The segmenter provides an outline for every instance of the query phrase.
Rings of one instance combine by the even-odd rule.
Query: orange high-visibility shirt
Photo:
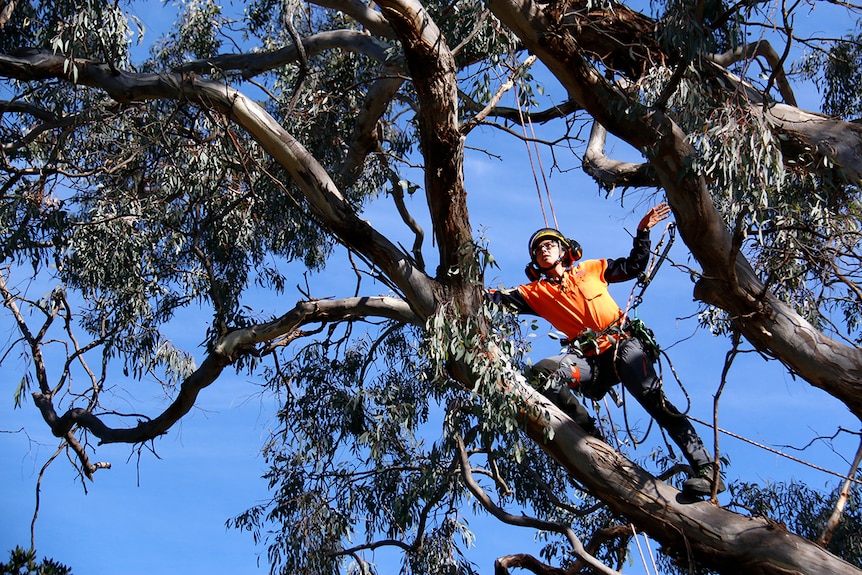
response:
[[[553,325],[570,339],[574,339],[588,329],[598,332],[618,321],[623,313],[608,291],[608,284],[604,277],[607,266],[607,259],[583,261],[573,268],[566,270],[560,282],[556,283],[543,279],[519,286],[518,291],[530,308]],[[612,344],[606,337],[599,342],[600,352],[606,349]]]

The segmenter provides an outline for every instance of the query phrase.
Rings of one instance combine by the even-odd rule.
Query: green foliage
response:
[[[438,566],[447,562],[459,539],[470,536],[456,511],[462,496],[453,483],[453,463],[439,445],[426,445],[417,432],[429,421],[429,390],[420,375],[424,367],[416,361],[415,332],[403,328],[383,329],[379,339],[373,341],[365,337],[350,343],[341,337],[308,346],[278,372],[271,372],[271,385],[283,389],[287,399],[279,415],[283,428],[264,452],[272,468],[267,475],[275,496],[272,501],[252,509],[230,522],[234,526],[252,531],[256,538],[266,537],[273,573],[335,573],[350,562],[349,548],[354,546],[358,554],[379,535],[404,544],[407,562],[413,565]]]
[[[839,40],[830,42],[827,51],[817,50],[809,52],[803,60],[796,65],[799,73],[815,82],[823,96],[823,111],[828,114],[837,116],[850,120],[857,119],[862,113],[862,93],[858,90],[862,79],[862,48],[860,44],[862,34],[847,35]]]
[[[856,318],[862,310],[856,297],[848,297],[846,281],[857,282],[861,251],[858,218],[857,186],[845,181],[839,168],[816,158],[810,149],[789,159],[786,155],[789,142],[776,136],[768,117],[744,99],[725,99],[722,91],[691,66],[666,104],[696,149],[686,169],[704,177],[717,207],[723,215],[730,230],[739,238],[740,248],[770,290],[815,326],[859,341],[861,336]],[[642,102],[650,106],[662,95],[671,79],[671,70],[657,67],[641,82],[639,96]],[[701,322],[716,333],[723,333],[729,327],[723,313],[706,309],[700,316]],[[835,283],[833,274],[837,271],[843,279]]]
[[[11,555],[9,563],[0,563],[0,575],[71,575],[72,572],[70,568],[57,562],[52,559],[47,558],[43,558],[41,563],[37,563],[35,550],[31,549],[26,550],[20,547],[17,547],[11,551]]]
[[[723,2],[716,0],[709,0],[705,5],[696,7],[694,2],[686,0],[676,0],[664,4],[665,11],[661,18],[662,26],[659,35],[659,41],[666,53],[678,56],[684,62],[690,62],[698,60],[702,54],[713,53],[717,51],[716,38],[713,30],[702,18],[702,14],[715,14],[720,13]]]
[[[0,52],[9,53],[22,48],[47,48],[70,58],[66,69],[73,78],[74,59],[92,59],[124,66],[128,64],[128,48],[134,34],[133,28],[119,3],[99,0],[89,0],[83,3],[62,0],[55,2],[23,2],[15,4],[13,16],[0,35]]]

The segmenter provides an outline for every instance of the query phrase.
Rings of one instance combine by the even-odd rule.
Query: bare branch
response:
[[[495,504],[474,479],[472,473],[467,452],[461,437],[457,437],[457,447],[460,454],[460,460],[462,477],[467,487],[485,509],[500,521],[512,525],[532,528],[562,534],[568,539],[574,553],[584,560],[590,566],[597,571],[609,575],[620,575],[619,572],[610,568],[588,553],[574,532],[571,527],[548,521],[522,515],[517,516],[510,514]]]
[[[404,300],[388,297],[357,297],[334,300],[318,300],[299,302],[293,309],[276,320],[255,326],[234,331],[222,338],[214,347],[214,353],[234,360],[250,346],[267,341],[271,341],[309,323],[350,320],[368,316],[383,317],[408,324],[421,325],[420,319]]]
[[[357,177],[368,155],[381,147],[378,135],[378,126],[380,121],[404,82],[404,77],[388,77],[376,81],[367,92],[364,105],[356,118],[344,161],[339,169],[340,173],[352,181]]]
[[[720,54],[708,55],[707,59],[725,68],[741,60],[761,57],[765,59],[768,64],[778,86],[781,95],[787,104],[793,106],[797,105],[794,94],[783,69],[781,57],[777,54],[768,41],[762,40],[744,45]]]
[[[503,106],[497,106],[492,108],[486,116],[503,119],[519,123],[521,115],[525,116],[533,123],[543,123],[568,116],[582,109],[576,102],[569,100],[544,110],[534,111],[525,110],[520,112],[515,108]],[[485,107],[471,99],[468,94],[461,92],[459,94],[464,109],[479,111],[484,109]]]
[[[469,133],[472,129],[486,118],[495,108],[497,104],[502,98],[504,94],[514,86],[514,76],[518,73],[531,67],[537,58],[534,55],[527,58],[517,71],[513,71],[510,78],[504,84],[499,87],[497,91],[485,107],[481,110],[468,122],[464,124],[461,128],[463,134]]]
[[[412,216],[407,208],[404,198],[404,191],[402,182],[397,179],[397,173],[391,170],[388,170],[390,174],[390,192],[393,197],[397,210],[403,221],[414,234],[414,241],[411,253],[418,268],[425,271],[425,264],[422,252],[422,245],[424,238],[424,231],[417,221]],[[388,161],[386,155],[380,150],[378,150],[377,157],[388,167]]]
[[[300,302],[289,312],[273,321],[231,332],[219,341],[197,370],[183,380],[179,394],[163,413],[152,419],[140,421],[137,426],[130,428],[111,428],[89,409],[71,408],[60,417],[55,411],[51,394],[39,392],[33,394],[33,399],[55,436],[64,437],[76,425],[87,429],[103,443],[138,443],[152,439],[166,432],[193,407],[200,391],[215,381],[221,374],[223,369],[245,355],[254,353],[256,344],[273,340],[309,323],[351,320],[369,316],[383,317],[406,323],[419,323],[419,319],[405,302],[394,298],[382,297],[366,297],[338,300],[324,300]]]
[[[250,78],[265,72],[296,62],[301,59],[300,44],[295,44],[274,51],[255,53],[227,54],[185,63],[175,71],[180,72],[208,73],[215,69],[225,72],[230,71],[241,71],[243,78]],[[389,46],[375,37],[352,30],[335,30],[312,35],[301,40],[301,48],[309,57],[327,50],[338,49],[362,54],[386,66],[403,66],[397,56],[392,56]]]

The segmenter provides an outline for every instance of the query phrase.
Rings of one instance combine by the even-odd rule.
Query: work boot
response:
[[[694,475],[688,479],[683,484],[683,492],[688,494],[702,496],[709,496],[712,494],[713,482],[716,476],[718,481],[716,494],[725,491],[725,485],[713,462],[697,467]]]

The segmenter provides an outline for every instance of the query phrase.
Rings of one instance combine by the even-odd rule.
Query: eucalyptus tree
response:
[[[496,571],[586,569],[608,573],[619,567],[630,524],[650,534],[676,562],[726,573],[852,573],[860,570],[821,547],[758,516],[744,516],[707,502],[681,502],[677,490],[600,441],[592,439],[527,384],[517,321],[484,303],[484,272],[493,259],[471,225],[464,179],[464,152],[477,126],[497,126],[510,135],[522,109],[500,103],[515,85],[524,105],[539,88],[529,68],[538,60],[567,94],[567,102],[529,117],[559,127],[554,154],[575,153],[600,187],[663,189],[697,269],[695,291],[712,329],[746,341],[862,416],[858,210],[861,132],[849,118],[860,106],[846,80],[860,75],[857,37],[808,38],[795,29],[807,6],[764,3],[669,2],[650,14],[622,4],[524,0],[251,2],[235,15],[213,2],[193,0],[143,61],[133,60],[134,3],[6,3],[1,11],[2,165],[3,302],[18,334],[5,356],[22,349],[28,364],[15,401],[32,405],[88,478],[109,465],[92,459],[103,443],[145,444],[170,431],[227,369],[249,372],[283,397],[282,428],[265,447],[273,498],[234,520],[267,540],[273,572],[373,571],[366,554],[385,545],[403,551],[405,571],[472,573],[461,542],[470,536],[459,510],[466,505],[552,537],[543,559],[501,551]],[[265,319],[251,310],[261,291],[280,296],[302,280],[285,272],[291,262],[357,279],[350,292],[326,299],[307,293],[287,310],[274,297]],[[211,313],[203,357],[174,345],[163,333],[164,326],[189,306]],[[791,45],[811,49],[800,70],[822,87],[829,115],[799,109],[786,70]],[[129,413],[116,405],[111,389],[157,380],[174,399],[162,413]],[[415,240],[404,247],[362,215],[370,204],[388,204]],[[641,164],[609,159],[603,149],[608,132],[640,154]],[[425,217],[409,213],[404,196],[421,191],[428,203]],[[422,441],[419,432],[437,412],[442,432],[437,442]],[[58,286],[39,299],[28,294],[28,282]],[[855,7],[830,2],[830,7],[855,18]],[[774,34],[775,47],[760,38],[767,28]]]

